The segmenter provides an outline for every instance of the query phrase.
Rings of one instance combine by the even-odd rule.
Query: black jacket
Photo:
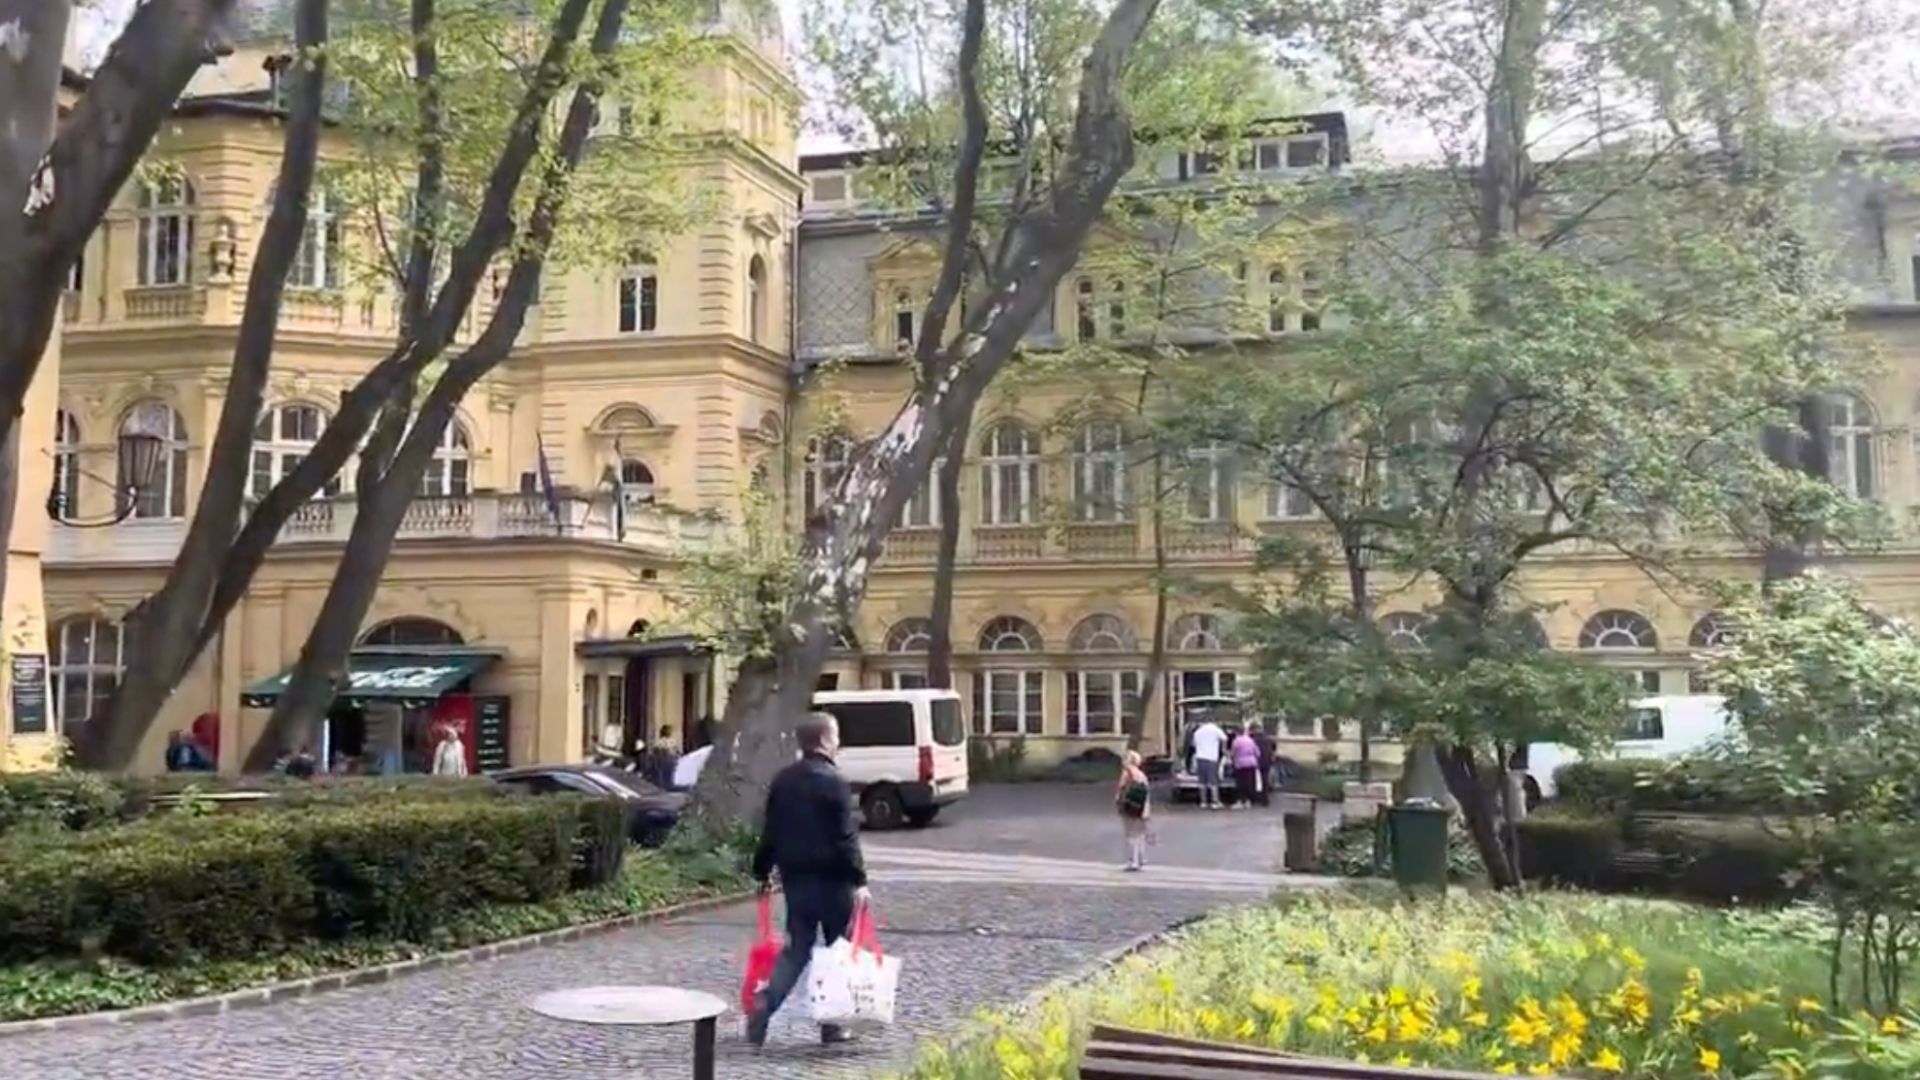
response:
[[[753,860],[753,876],[764,882],[776,866],[784,879],[809,878],[866,886],[867,880],[858,838],[858,822],[849,786],[830,758],[810,753],[800,761],[783,769],[775,778],[769,790],[760,841]]]

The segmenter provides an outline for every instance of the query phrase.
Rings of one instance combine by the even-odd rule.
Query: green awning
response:
[[[352,701],[386,700],[418,704],[434,701],[503,655],[500,650],[457,646],[424,646],[353,649],[349,662],[349,686],[339,696]],[[259,708],[272,707],[291,677],[291,669],[247,687],[242,694],[242,706]]]

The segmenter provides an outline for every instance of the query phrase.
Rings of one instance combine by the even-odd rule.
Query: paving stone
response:
[[[1143,875],[1123,875],[1111,863],[1120,845],[1104,788],[984,795],[937,829],[873,839],[874,891],[885,946],[904,960],[896,1025],[851,1047],[820,1047],[799,1003],[775,1019],[768,1048],[757,1052],[743,1041],[737,1016],[722,1019],[718,1073],[729,1080],[847,1080],[885,1074],[907,1061],[921,1042],[952,1032],[984,1007],[1017,1001],[1045,983],[1083,970],[1106,951],[1214,908],[1259,897],[1267,888],[1258,872],[1277,863],[1278,814],[1162,814],[1161,863]],[[327,993],[214,1015],[24,1035],[0,1043],[7,1080],[271,1080],[679,1080],[691,1067],[691,1029],[621,1029],[564,1023],[531,1013],[525,1003],[547,990],[616,983],[669,985],[706,991],[733,1002],[754,917],[751,905],[740,905]],[[929,861],[927,851],[953,855]]]

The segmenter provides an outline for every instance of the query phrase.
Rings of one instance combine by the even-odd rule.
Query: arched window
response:
[[[909,349],[916,344],[920,313],[910,289],[900,288],[893,293],[892,321],[894,345],[902,349]]]
[[[191,254],[194,243],[194,216],[195,191],[192,182],[183,176],[161,177],[139,186],[137,214],[138,228],[136,281],[142,286],[184,285],[189,279]]]
[[[340,224],[338,210],[331,195],[324,188],[315,188],[310,195],[305,226],[287,284],[291,288],[318,289],[336,289],[340,287],[342,257]]]
[[[1087,617],[1074,626],[1069,635],[1069,649],[1075,652],[1133,652],[1138,650],[1137,639],[1129,625],[1120,617],[1109,614],[1096,614]]]
[[[1874,431],[1872,414],[1867,404],[1854,394],[1828,394],[1823,400],[1828,428],[1828,477],[1842,491],[1859,498],[1866,499],[1877,497],[1877,489],[1873,449]]]
[[[78,423],[67,410],[57,410],[54,449],[54,497],[61,513],[69,516],[77,512],[80,474],[79,467],[79,453],[81,442],[81,433]]]
[[[644,255],[636,255],[622,272],[618,284],[618,324],[620,333],[649,333],[657,330],[659,309],[659,277],[656,269]]]
[[[1137,669],[1116,668],[1103,670],[1069,670],[1066,677],[1068,733],[1074,735],[1113,735],[1129,729],[1129,722],[1139,717],[1142,675]],[[1138,642],[1131,628],[1123,619],[1111,614],[1096,614],[1081,620],[1069,633],[1069,648],[1076,653],[1133,653],[1138,651]]]
[[[1234,486],[1232,480],[1232,458],[1226,448],[1216,443],[1188,451],[1185,485],[1188,517],[1195,522],[1227,522],[1234,518]]]
[[[973,711],[975,730],[981,734],[1038,734],[1042,731],[1043,672],[1034,668],[996,666],[975,671]],[[983,626],[979,638],[981,652],[998,654],[1038,652],[1043,644],[1039,633],[1031,624],[1017,617],[1006,616],[993,619]]]
[[[1274,267],[1268,270],[1267,283],[1268,313],[1268,332],[1274,334],[1284,334],[1287,330],[1287,318],[1291,300],[1290,287],[1286,270],[1282,267]]]
[[[1030,622],[1016,616],[1002,616],[987,622],[982,628],[979,638],[979,649],[986,652],[1037,652],[1041,650],[1043,642],[1039,632]]]
[[[1697,649],[1717,649],[1730,647],[1734,642],[1734,632],[1730,622],[1722,612],[1711,612],[1697,620],[1691,630],[1689,637],[1690,646]]]
[[[989,430],[983,442],[982,469],[983,500],[982,519],[986,525],[1016,525],[1033,523],[1039,520],[1040,476],[1040,458],[1037,438],[1028,430],[1016,422],[1002,422]]]
[[[1620,610],[1608,610],[1595,615],[1586,622],[1580,634],[1580,647],[1584,649],[1629,649],[1652,650],[1658,647],[1657,633],[1648,619],[1637,613]]]
[[[1424,650],[1427,646],[1426,633],[1430,623],[1429,617],[1423,614],[1411,612],[1395,612],[1381,617],[1380,630],[1389,647],[1410,650]]]
[[[366,646],[389,647],[442,646],[456,646],[466,644],[460,632],[437,620],[421,617],[401,617],[382,623],[366,633],[359,644]]]
[[[1092,421],[1080,429],[1076,437],[1073,464],[1074,502],[1079,520],[1086,521],[1120,521],[1127,516],[1127,467],[1125,430],[1119,421],[1104,419]]]
[[[427,496],[465,496],[471,493],[471,438],[465,427],[456,420],[447,424],[432,458],[422,476],[420,494]]]
[[[1174,621],[1168,629],[1168,646],[1171,650],[1183,652],[1214,652],[1223,651],[1225,637],[1220,616],[1208,613],[1194,613],[1182,616]]]
[[[1544,651],[1550,648],[1550,640],[1544,626],[1536,616],[1529,614],[1520,615],[1520,632],[1522,640],[1531,648]]]
[[[95,616],[77,616],[56,623],[48,629],[48,663],[53,719],[56,729],[71,739],[79,726],[105,713],[122,673],[122,625]]]
[[[747,299],[748,331],[750,339],[757,343],[764,343],[766,338],[766,307],[767,297],[766,266],[761,256],[755,254],[750,260],[747,278]]]
[[[620,481],[623,498],[628,505],[639,505],[653,502],[656,496],[655,478],[649,467],[642,461],[626,457],[620,463]]]
[[[288,403],[269,408],[256,425],[253,449],[249,495],[256,499],[262,498],[312,451],[327,423],[327,414],[318,407],[303,403]],[[337,495],[341,491],[339,477],[328,479],[323,491],[327,495]]]
[[[884,649],[888,654],[924,653],[928,651],[931,641],[931,620],[919,617],[910,617],[895,623],[889,630],[884,641]]]
[[[831,497],[849,467],[852,451],[851,441],[842,434],[834,433],[816,437],[810,441],[804,477],[804,505],[808,514],[817,513]]]
[[[125,415],[120,426],[121,433],[150,435],[161,439],[163,444],[156,471],[151,483],[140,491],[133,505],[132,517],[142,519],[177,519],[186,516],[187,435],[184,421],[179,413],[163,402],[150,400],[136,404]],[[121,490],[125,490],[131,477],[118,477],[117,482]]]
[[[1601,652],[1630,652],[1651,653],[1658,649],[1658,636],[1650,621],[1638,613],[1621,610],[1602,611],[1588,620],[1582,629],[1579,638],[1580,649]],[[1629,673],[1636,686],[1645,693],[1658,693],[1660,689],[1660,672],[1653,669],[1639,669]]]

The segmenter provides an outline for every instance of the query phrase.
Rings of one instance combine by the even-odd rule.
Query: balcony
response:
[[[896,565],[930,565],[937,560],[941,530],[937,528],[896,528],[887,537],[884,555],[885,560]]]
[[[1066,527],[1064,537],[1067,554],[1074,559],[1128,559],[1134,557],[1140,550],[1139,527],[1130,520],[1111,522],[1077,522]]]
[[[563,497],[557,500],[558,516],[542,495],[480,493],[471,495],[417,497],[407,508],[396,537],[401,544],[443,541],[526,540],[553,539],[607,543],[654,554],[673,555],[704,547],[716,538],[720,526],[710,520],[645,504],[632,505],[617,514],[610,498]],[[186,535],[187,522],[177,521],[134,521],[101,530],[52,525],[45,559],[51,564],[165,563],[174,560]],[[352,495],[314,500],[296,511],[283,528],[278,541],[280,546],[343,545],[352,531],[358,508]]]
[[[201,321],[207,312],[207,292],[203,287],[188,285],[133,287],[125,291],[126,318],[130,321],[147,323]]]
[[[1170,557],[1178,559],[1209,559],[1233,556],[1252,551],[1251,539],[1244,535],[1235,523],[1228,521],[1211,522],[1191,522],[1169,530],[1167,538],[1167,550]]]
[[[1045,548],[1045,527],[1040,525],[1006,525],[1002,526],[980,526],[975,531],[975,559],[982,562],[1016,562],[1036,560],[1042,558]]]

